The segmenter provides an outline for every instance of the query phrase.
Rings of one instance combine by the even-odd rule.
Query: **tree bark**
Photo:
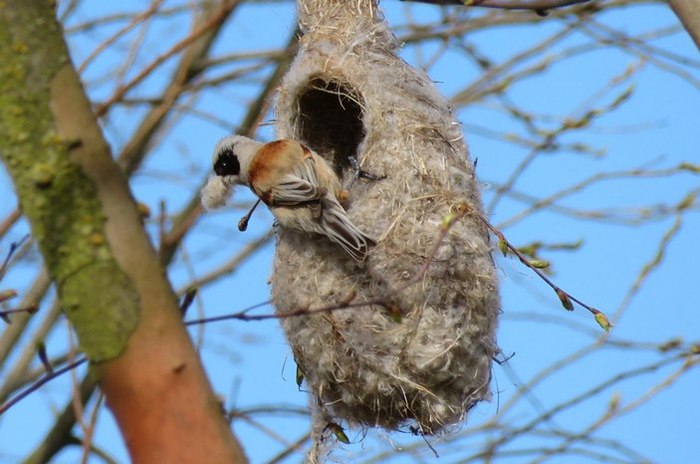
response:
[[[683,25],[686,30],[693,40],[696,46],[700,49],[700,2],[697,0],[669,0],[669,3],[672,9]]]
[[[120,427],[133,462],[203,462],[245,462],[245,458],[229,428],[180,317],[177,302],[145,232],[125,178],[113,159],[70,59],[51,1],[7,0],[0,11],[0,155],[12,177],[20,202],[56,287],[62,307],[77,331],[81,349],[86,353]]]

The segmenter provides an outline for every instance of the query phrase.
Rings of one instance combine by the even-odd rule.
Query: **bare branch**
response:
[[[541,271],[540,266],[527,258],[519,249],[508,242],[503,233],[495,227],[483,216],[478,216],[482,223],[499,238],[499,247],[505,256],[506,250],[516,255],[520,262],[537,274],[545,283],[553,289],[560,300],[565,309],[570,311],[574,309],[571,301],[575,302],[590,312],[594,317],[596,321],[604,330],[609,331],[612,326],[606,316],[599,310],[585,303],[564,290],[557,285]]]
[[[23,461],[28,464],[38,464],[48,462],[68,444],[73,442],[72,437],[72,432],[73,425],[76,421],[75,410],[73,406],[73,399],[71,398],[58,416],[50,430],[46,434],[40,441],[40,445]],[[98,385],[94,375],[87,374],[82,380],[78,389],[79,393],[79,400],[85,405]]]
[[[700,49],[700,4],[695,0],[669,0],[669,4],[676,15],[680,20],[686,30],[691,37],[697,47]]]
[[[31,363],[35,358],[35,346],[43,340],[54,326],[61,313],[59,305],[55,301],[44,315],[40,323],[24,345],[20,346],[16,342],[20,335],[22,335],[29,320],[29,315],[15,316],[13,323],[8,327],[0,340],[0,358],[3,362],[10,353],[13,347],[20,353],[12,366],[6,374],[0,387],[0,402],[4,401],[7,397],[19,387],[23,385],[22,381],[25,377]],[[36,297],[35,292],[40,293],[49,287],[44,275],[37,278],[31,291],[25,296],[25,301]]]
[[[147,10],[137,16],[126,26],[117,32],[98,46],[83,62],[78,68],[78,73],[82,74],[92,61],[107,48],[143,21],[154,14],[158,10],[161,5],[163,0],[155,0]]]
[[[277,88],[293,57],[297,46],[298,36],[296,29],[290,36],[285,49],[280,58],[275,69],[255,100],[249,105],[243,120],[239,125],[238,132],[251,136],[255,134],[261,121],[271,104],[270,97]],[[170,262],[179,244],[189,230],[203,212],[199,195],[200,187],[196,190],[188,203],[174,219],[170,232],[164,237],[159,251],[159,255],[162,263]]]
[[[588,2],[592,0],[401,0],[419,3],[424,3],[440,5],[457,5],[473,7],[479,7],[510,10],[531,10],[536,12],[541,15],[545,15],[548,10],[566,7],[576,4]]]
[[[19,208],[16,208],[3,219],[0,223],[0,237],[3,237],[7,232],[18,220],[21,216],[21,212],[20,212]]]
[[[83,364],[87,361],[87,358],[83,357],[62,367],[49,372],[43,377],[18,394],[13,397],[8,401],[0,406],[0,415],[3,414],[15,405],[50,381],[70,371]]]
[[[29,235],[23,236],[23,238],[16,242],[11,243],[10,248],[0,266],[0,281],[4,277],[6,273],[11,259],[15,253],[22,245],[25,242],[29,239]]]
[[[271,242],[274,237],[274,231],[270,230],[262,236],[248,243],[230,259],[217,268],[209,272],[205,275],[190,282],[178,291],[179,295],[185,293],[188,288],[199,288],[216,281],[221,277],[233,273],[239,266],[263,247]]]
[[[218,26],[227,18],[229,14],[238,4],[238,2],[225,2],[217,12],[210,19],[200,26],[188,36],[175,44],[166,52],[158,57],[138,73],[131,81],[117,89],[117,91],[104,103],[99,106],[95,109],[95,114],[99,117],[103,116],[109,109],[114,104],[118,102],[132,89],[148,76],[163,63],[190,45],[212,29]]]
[[[169,114],[172,107],[185,89],[186,85],[198,76],[204,69],[201,64],[208,54],[212,44],[218,35],[227,18],[231,15],[238,2],[231,2],[231,5],[210,11],[195,23],[194,30],[189,37],[178,43],[171,49],[170,54],[167,53],[160,58],[166,59],[173,54],[187,47],[174,74],[170,83],[161,95],[159,102],[143,119],[129,142],[122,150],[118,157],[120,164],[126,173],[131,174],[137,169],[146,155],[148,145]],[[124,97],[129,88],[134,86],[140,82],[135,78],[131,83],[124,87],[125,91],[112,97],[113,102],[105,102],[98,108],[105,108]],[[144,69],[140,75],[144,78],[154,71],[162,61],[155,60],[151,65]]]

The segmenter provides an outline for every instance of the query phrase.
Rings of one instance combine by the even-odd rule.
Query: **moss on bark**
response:
[[[29,220],[33,237],[38,244],[57,289],[62,307],[76,328],[82,349],[93,362],[111,359],[122,352],[138,318],[138,294],[132,282],[118,265],[109,246],[105,230],[105,219],[95,182],[84,172],[83,165],[73,157],[75,150],[105,150],[104,143],[94,148],[94,141],[62,139],[51,106],[57,93],[76,91],[68,83],[73,72],[72,65],[50,1],[0,1],[0,155],[13,180],[23,213]]]

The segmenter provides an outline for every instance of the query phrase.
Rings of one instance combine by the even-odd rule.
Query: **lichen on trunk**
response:
[[[13,179],[22,211],[29,220],[33,239],[37,242],[58,292],[62,306],[77,331],[82,349],[93,362],[111,359],[122,352],[138,318],[138,295],[133,285],[117,263],[107,242],[104,216],[95,184],[84,173],[80,163],[73,158],[72,153],[88,146],[87,141],[71,140],[61,136],[51,111],[57,100],[70,101],[83,89],[66,87],[66,76],[74,72],[65,47],[53,39],[59,33],[57,23],[43,21],[44,14],[36,13],[35,8],[51,8],[48,2],[22,8],[4,8],[0,15],[0,41],[7,45],[0,47],[0,155]],[[85,291],[96,287],[100,291]]]

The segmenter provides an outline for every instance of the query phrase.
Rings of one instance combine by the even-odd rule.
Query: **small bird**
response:
[[[212,163],[214,172],[201,192],[202,204],[207,209],[213,209],[223,204],[236,184],[247,185],[268,207],[282,227],[323,235],[346,250],[354,260],[362,262],[366,257],[370,247],[376,242],[357,228],[349,219],[340,202],[347,200],[348,192],[342,189],[339,178],[324,159],[303,145],[293,140],[283,139],[264,144],[243,136],[227,136],[216,144]]]

